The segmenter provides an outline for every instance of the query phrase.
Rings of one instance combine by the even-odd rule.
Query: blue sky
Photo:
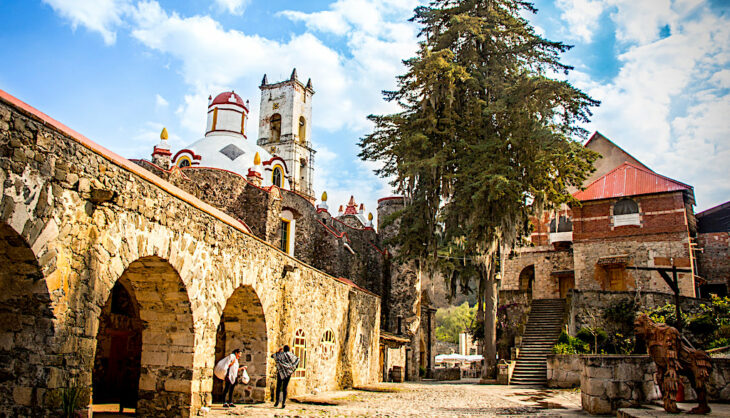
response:
[[[387,183],[372,174],[373,164],[358,161],[356,141],[372,128],[365,118],[369,113],[387,113],[396,109],[382,101],[380,91],[395,87],[395,76],[403,71],[400,60],[415,53],[417,28],[407,21],[418,0],[259,1],[255,0],[183,0],[175,1],[103,0],[0,0],[0,87],[108,148],[128,158],[148,158],[163,126],[167,127],[174,150],[202,137],[208,96],[231,88],[252,102],[248,138],[255,141],[258,128],[259,83],[266,72],[270,82],[285,79],[296,66],[300,79],[312,78],[314,86],[312,138],[315,149],[315,189],[318,194],[327,189],[330,207],[334,210],[352,194],[374,212],[377,198],[391,194]],[[600,131],[657,172],[695,186],[698,212],[730,199],[730,2],[691,0],[537,0],[538,14],[527,16],[541,34],[576,46],[563,59],[576,68],[567,79],[602,102],[587,129]]]

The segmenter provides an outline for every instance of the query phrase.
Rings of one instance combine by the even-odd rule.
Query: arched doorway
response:
[[[535,269],[534,265],[529,265],[522,270],[519,276],[519,282],[520,290],[526,291],[531,294],[532,294],[534,284],[535,276]]]
[[[131,284],[125,275],[115,283],[110,296],[102,310],[97,337],[97,343],[93,374],[93,391],[95,404],[119,404],[119,412],[123,412],[123,408],[136,408],[141,368],[142,338],[143,324],[139,316],[138,305],[133,295]]]
[[[43,407],[44,398],[42,394],[48,387],[49,359],[54,353],[54,328],[50,294],[33,251],[24,239],[6,223],[0,223],[0,360],[0,410],[11,416],[44,416]],[[56,372],[62,369],[54,368]]]
[[[246,366],[250,379],[248,384],[239,383],[235,388],[234,395],[234,402],[244,402],[248,403],[263,402],[266,400],[268,352],[266,324],[263,307],[254,289],[250,286],[244,285],[235,290],[228,300],[221,317],[216,336],[215,361],[217,361],[237,348],[243,350],[239,363]],[[222,402],[223,382],[214,377],[213,394],[213,402]]]
[[[120,401],[128,405],[136,400],[136,412],[138,416],[188,416],[191,403],[194,339],[192,310],[185,286],[175,269],[165,260],[152,255],[132,262],[116,282],[102,310],[97,337],[97,347],[92,380],[94,390],[103,390],[99,395],[93,394],[95,404],[105,401]],[[114,389],[126,391],[123,393],[109,393]]]

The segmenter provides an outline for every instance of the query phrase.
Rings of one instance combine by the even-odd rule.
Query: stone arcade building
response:
[[[173,156],[164,138],[154,151],[152,161],[129,162],[6,93],[0,91],[0,374],[0,416],[52,416],[55,399],[63,387],[74,385],[93,389],[90,402],[117,402],[136,406],[139,416],[188,416],[197,414],[218,392],[211,375],[215,360],[234,348],[241,348],[252,381],[236,389],[241,400],[264,401],[273,389],[275,368],[269,355],[279,346],[289,343],[303,360],[289,388],[295,393],[334,389],[378,381],[395,363],[408,367],[407,376],[414,379],[420,366],[431,366],[432,316],[418,276],[406,266],[391,263],[393,250],[383,246],[381,235],[391,234],[396,225],[377,231],[352,200],[339,216],[330,215],[325,201],[314,207],[311,186],[312,149],[300,136],[309,134],[307,124],[299,132],[298,145],[282,157],[255,150],[245,137],[246,105],[233,93],[212,101],[206,137]],[[202,164],[221,157],[204,153],[230,146],[222,153],[233,162],[245,157],[246,172]],[[237,124],[241,140],[235,144],[229,135],[214,135],[218,124]],[[386,198],[379,202],[380,219],[403,204],[402,198]],[[301,85],[295,75],[281,87],[312,92],[311,83]],[[303,125],[286,122],[277,129]],[[220,142],[206,149],[209,138]],[[383,352],[394,352],[384,363]],[[278,122],[267,115],[269,126]]]

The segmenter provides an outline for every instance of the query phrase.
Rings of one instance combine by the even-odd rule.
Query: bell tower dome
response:
[[[314,153],[310,140],[313,89],[311,79],[305,85],[298,80],[295,68],[289,79],[281,82],[269,84],[265,74],[260,87],[261,97],[258,144],[269,152],[282,158],[289,168],[291,189],[306,196],[314,201],[314,192],[312,188]]]
[[[248,114],[248,103],[245,103],[239,95],[232,91],[219,94],[213,99],[209,98],[208,113],[205,136],[216,135],[224,135],[239,134],[245,137],[246,122]]]

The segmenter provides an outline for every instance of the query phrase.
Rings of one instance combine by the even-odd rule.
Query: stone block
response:
[[[143,373],[140,377],[139,384],[139,390],[152,391],[156,391],[157,377],[153,374],[147,373]]]
[[[32,406],[32,397],[33,387],[23,387],[17,386],[13,388],[13,400],[15,404],[25,406]]]
[[[607,379],[587,379],[581,381],[581,391],[588,394],[592,396],[604,396],[606,392],[607,386],[611,384],[611,380]]]
[[[144,366],[166,366],[168,363],[168,354],[164,352],[151,352],[146,350],[142,350],[141,363]]]
[[[168,355],[167,366],[184,367],[189,367],[192,363],[192,355],[189,353],[171,353]]]
[[[593,396],[583,393],[581,393],[581,401],[582,409],[591,414],[595,415],[610,414],[611,412],[611,404],[606,400],[599,397]]]
[[[164,387],[166,391],[175,392],[187,393],[191,393],[192,386],[192,382],[187,380],[173,379],[166,379],[164,383]]]

